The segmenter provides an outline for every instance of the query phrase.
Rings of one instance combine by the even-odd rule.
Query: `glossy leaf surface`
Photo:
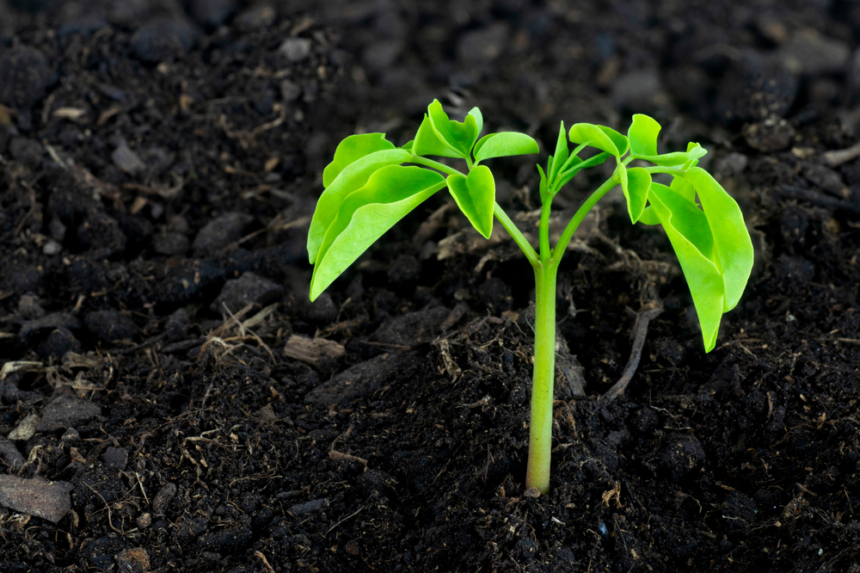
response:
[[[631,222],[635,224],[640,218],[646,206],[650,187],[652,182],[650,173],[642,168],[630,168],[626,170],[626,177],[622,184],[622,187],[627,204]]]
[[[434,171],[415,167],[392,166],[380,168],[373,174],[365,185],[345,198],[337,210],[336,216],[327,230],[319,250],[319,254],[311,282],[310,299],[314,300],[349,266],[368,248],[398,221],[445,185],[444,177]]]
[[[456,174],[449,175],[447,179],[448,187],[457,204],[478,232],[482,234],[485,238],[489,238],[492,232],[493,216],[495,201],[495,185],[492,173],[486,166],[478,166],[471,171],[467,177]]]
[[[714,348],[724,307],[724,279],[719,268],[712,258],[714,239],[704,213],[685,198],[664,185],[652,183],[649,197],[653,211],[663,226],[672,245],[689,286],[701,327],[706,353]]]
[[[411,156],[410,152],[400,149],[386,149],[369,154],[349,164],[342,170],[329,187],[324,190],[317,204],[311,223],[308,236],[308,248],[309,260],[311,264],[315,263],[319,249],[328,228],[336,216],[339,208],[344,199],[351,193],[364,186],[375,171],[390,165],[398,165],[407,161]]]
[[[433,126],[431,118],[426,113],[423,121],[422,121],[411,149],[414,154],[421,156],[443,156],[448,157],[463,158],[464,154],[449,145],[436,131]]]
[[[727,312],[737,305],[749,278],[753,264],[754,252],[751,239],[747,230],[742,213],[737,203],[707,171],[698,167],[694,167],[680,176],[695,188],[714,237],[714,260],[720,269],[725,285],[725,298],[722,310]]]
[[[569,134],[569,138],[572,143],[581,144],[587,144],[618,158],[622,153],[616,145],[617,138],[611,137],[601,126],[585,123],[576,123],[570,129]],[[623,146],[626,151],[626,144]]]
[[[346,166],[376,151],[386,150],[395,148],[394,144],[386,140],[384,133],[371,133],[347,136],[338,146],[331,163],[323,170],[323,186],[328,188]]]
[[[479,133],[476,115],[467,115],[464,122],[451,121],[438,100],[434,100],[428,107],[428,114],[437,136],[450,148],[458,152],[464,157],[468,155]]]
[[[552,164],[549,170],[548,176],[550,181],[554,181],[556,177],[569,158],[569,151],[567,137],[563,120],[560,125],[554,156],[552,156]]]
[[[539,152],[539,148],[537,142],[529,136],[521,133],[513,132],[500,132],[485,136],[479,140],[475,146],[475,159],[478,161],[496,157],[530,154]]]
[[[647,115],[641,114],[635,114],[628,132],[628,136],[631,153],[635,156],[657,156],[657,140],[661,127],[657,121]]]
[[[688,151],[684,152],[675,152],[653,156],[646,156],[634,155],[639,159],[648,161],[664,167],[679,166],[687,163],[696,161],[703,156],[707,154],[707,150],[696,143],[691,143],[688,147]]]

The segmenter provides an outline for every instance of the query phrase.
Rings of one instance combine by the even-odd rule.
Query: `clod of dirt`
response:
[[[26,460],[16,446],[8,439],[0,435],[0,458],[2,458],[12,471],[15,472],[22,467]]]
[[[324,293],[306,307],[308,320],[323,322],[333,322],[338,315],[338,311],[331,297],[328,293]]]
[[[157,63],[170,60],[185,55],[195,44],[200,34],[196,26],[185,18],[164,16],[155,18],[143,25],[134,35],[131,40],[132,52],[141,60],[148,63]]]
[[[411,347],[423,343],[427,343],[433,340],[438,334],[441,326],[449,316],[450,309],[443,307],[432,307],[419,311],[407,313],[391,319],[381,326],[371,337],[371,341],[392,345]]]
[[[47,358],[51,357],[60,358],[68,352],[80,353],[82,347],[80,342],[68,328],[61,327],[52,331],[47,338],[38,344],[36,348],[36,352],[40,357]]]
[[[153,500],[152,508],[154,514],[159,515],[164,513],[164,511],[176,495],[177,487],[174,483],[168,483],[160,489]]]
[[[27,109],[42,99],[46,94],[47,89],[54,80],[55,73],[49,66],[45,57],[39,49],[28,47],[18,47],[7,51],[0,58],[0,76],[3,80],[0,84],[0,103],[20,109]]]
[[[111,447],[107,448],[102,455],[102,459],[108,467],[119,470],[125,470],[128,460],[128,451],[124,448]]]
[[[78,226],[76,235],[78,243],[85,249],[107,249],[111,251],[121,251],[125,249],[128,240],[116,220],[101,210],[89,214],[84,222]]]
[[[235,24],[239,31],[246,33],[251,32],[266,27],[271,26],[275,19],[276,15],[274,8],[268,5],[262,5],[254,7],[248,8],[237,16],[235,20]]]
[[[253,221],[253,217],[244,213],[228,212],[210,221],[199,231],[193,242],[193,249],[196,257],[207,257],[215,255],[222,249],[239,240],[248,226]]]
[[[26,479],[9,475],[0,475],[0,506],[4,506],[18,512],[42,518],[57,524],[71,509],[70,491],[75,487],[69,483],[60,481],[48,482],[40,478]]]
[[[790,146],[795,136],[795,130],[786,120],[774,117],[769,117],[765,121],[744,126],[743,133],[745,139],[748,145],[757,150],[768,153],[782,150]]]
[[[723,518],[726,522],[727,529],[740,536],[745,537],[749,535],[751,526],[754,524],[756,515],[756,505],[755,501],[742,493],[735,491],[729,493],[726,498],[721,507]]]
[[[47,314],[41,306],[37,297],[30,295],[22,295],[19,300],[17,308],[18,312],[25,318],[30,320],[39,318]]]
[[[156,253],[167,256],[180,256],[185,254],[188,250],[190,246],[190,240],[184,235],[177,232],[165,232],[154,235],[152,241],[152,248]]]
[[[165,327],[168,341],[175,342],[185,339],[188,328],[190,324],[190,319],[186,310],[184,309],[177,309],[168,319]]]
[[[116,560],[119,570],[125,573],[146,573],[150,568],[150,562],[148,554],[145,549],[139,547],[137,548],[127,549],[120,552],[116,555]]]
[[[319,406],[335,406],[360,397],[368,396],[380,388],[385,380],[393,373],[409,362],[417,359],[418,355],[415,351],[401,355],[395,354],[383,354],[372,359],[355,365],[335,376],[330,380],[316,387],[305,396],[305,402],[311,404]]]
[[[52,399],[43,409],[41,422],[38,427],[39,432],[48,432],[71,427],[99,416],[101,412],[100,406],[71,394],[60,394]]]
[[[9,152],[15,160],[24,166],[32,170],[36,169],[41,165],[44,149],[39,142],[29,138],[23,137],[14,137],[9,144]]]
[[[737,65],[731,67],[720,84],[715,106],[719,119],[727,123],[742,121],[760,121],[770,116],[781,117],[787,113],[795,99],[799,88],[799,78],[778,59],[748,49],[743,55]]]
[[[27,346],[32,345],[38,337],[42,336],[45,331],[63,328],[70,330],[76,330],[80,329],[81,325],[80,321],[72,315],[63,312],[49,314],[36,319],[28,321],[23,324],[18,336],[20,343]]]
[[[284,295],[284,288],[280,285],[250,272],[245,272],[237,279],[231,279],[226,281],[219,295],[211,305],[210,309],[216,312],[223,312],[225,307],[231,312],[235,313],[252,303],[258,310],[279,300]]]
[[[664,475],[673,480],[678,480],[703,463],[705,459],[705,453],[700,442],[694,435],[671,435],[666,437],[663,448],[659,454],[659,468]]]
[[[323,498],[321,499],[317,499],[306,502],[293,505],[288,510],[289,513],[297,517],[302,515],[319,511],[326,507],[328,504],[328,499]]]
[[[401,253],[389,267],[387,275],[390,282],[393,286],[402,287],[413,285],[418,278],[421,267],[420,262],[413,256]]]
[[[234,529],[222,531],[199,537],[198,541],[198,545],[201,549],[212,550],[221,554],[225,554],[240,551],[252,543],[253,539],[253,535],[249,527],[241,527]]]
[[[95,337],[104,342],[111,343],[121,340],[132,340],[137,336],[138,328],[129,316],[117,310],[93,311],[87,314],[84,320],[85,326]]]
[[[850,56],[851,49],[848,44],[838,39],[826,37],[813,30],[801,30],[793,35],[780,49],[779,53],[786,61],[789,66],[806,75],[813,75],[839,73],[844,72]]]
[[[199,23],[212,28],[219,26],[235,11],[237,2],[234,0],[191,0],[189,7],[191,14]]]

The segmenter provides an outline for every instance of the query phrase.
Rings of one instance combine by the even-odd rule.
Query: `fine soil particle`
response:
[[[860,11],[852,2],[642,2],[560,4],[556,2],[244,2],[236,0],[52,1],[0,3],[0,472],[0,557],[0,571],[266,572],[417,571],[575,572],[690,571],[856,572],[860,551],[860,421],[860,161],[857,154]],[[532,272],[499,227],[488,242],[474,232],[446,193],[439,193],[393,228],[312,304],[308,299],[307,228],[322,187],[321,173],[343,136],[382,131],[398,145],[410,140],[434,97],[458,120],[478,104],[489,131],[518,130],[555,143],[559,121],[601,123],[625,132],[631,112],[649,113],[661,122],[660,148],[673,152],[696,140],[710,151],[702,160],[743,208],[757,252],[750,286],[736,309],[725,315],[715,350],[705,355],[691,298],[664,232],[631,225],[618,191],[610,194],[577,234],[561,266],[557,296],[559,342],[551,491],[541,497],[525,489],[534,316]],[[531,235],[539,202],[534,157],[493,159],[498,203]],[[651,321],[637,371],[621,399],[597,401],[621,376],[633,347],[634,313],[658,296],[664,312]],[[609,171],[577,177],[555,200],[551,227],[558,230]]]

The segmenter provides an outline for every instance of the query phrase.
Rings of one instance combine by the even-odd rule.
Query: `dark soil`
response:
[[[443,571],[689,571],[860,572],[860,158],[832,153],[856,145],[860,110],[860,9],[850,0],[751,1],[481,2],[311,1],[247,5],[234,0],[107,0],[86,2],[0,0],[0,428],[0,555],[0,571],[242,572]],[[527,264],[507,237],[479,241],[442,192],[395,227],[314,304],[308,302],[309,267],[304,244],[324,168],[340,138],[358,131],[383,131],[398,144],[409,140],[434,96],[455,116],[478,104],[490,130],[514,128],[554,143],[559,120],[602,123],[626,130],[631,112],[650,113],[665,125],[661,142],[670,151],[697,140],[711,150],[704,163],[739,201],[750,226],[758,257],[749,288],[738,307],[725,317],[716,350],[705,355],[685,283],[665,235],[653,228],[631,227],[616,194],[591,218],[563,263],[558,294],[560,341],[552,491],[536,499],[524,492],[532,344],[529,303],[533,287]],[[497,160],[498,200],[524,226],[538,203],[534,158]],[[596,401],[621,375],[631,351],[635,312],[657,296],[666,310],[651,323],[639,368],[624,397],[608,404]],[[570,214],[606,172],[574,181],[556,202],[560,215]],[[40,493],[21,504],[8,498],[26,488]]]

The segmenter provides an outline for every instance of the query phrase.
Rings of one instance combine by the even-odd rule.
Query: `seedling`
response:
[[[753,259],[752,243],[738,205],[710,174],[696,164],[707,151],[697,143],[689,143],[685,152],[658,154],[656,141],[661,126],[647,115],[635,114],[626,136],[608,127],[578,122],[566,131],[562,122],[553,156],[549,156],[545,170],[539,164],[541,209],[538,246],[536,250],[495,200],[494,174],[483,162],[491,158],[538,153],[537,141],[522,133],[507,132],[487,134],[479,139],[484,119],[476,107],[461,122],[450,120],[437,100],[431,103],[414,140],[398,148],[380,133],[353,135],[343,139],[323,174],[324,188],[311,222],[308,240],[309,260],[315,266],[309,293],[313,301],[354,261],[401,218],[446,186],[462,212],[481,235],[490,238],[494,216],[512,237],[534,269],[536,286],[534,360],[529,449],[526,485],[545,493],[549,490],[555,345],[556,281],[558,268],[574,232],[593,206],[615,186],[621,185],[631,222],[663,226],[687,280],[699,320],[706,353],[714,348],[721,316],[736,306],[750,275]],[[552,201],[561,188],[584,169],[599,165],[611,158],[616,162],[614,172],[578,209],[554,247],[549,244],[549,223]],[[427,157],[440,156],[464,160],[468,171],[463,172]],[[669,186],[651,180],[657,172],[672,176]],[[578,156],[589,146],[599,152],[585,159]],[[627,167],[634,160],[651,166]]]

